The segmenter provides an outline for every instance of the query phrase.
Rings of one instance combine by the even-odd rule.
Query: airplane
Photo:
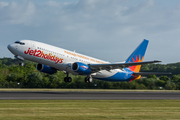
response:
[[[171,74],[169,73],[145,72],[140,72],[141,65],[146,64],[162,62],[157,60],[151,61],[147,61],[143,62],[143,61],[147,46],[148,46],[149,40],[144,39],[142,42],[135,50],[126,60],[125,62],[112,63],[98,59],[78,53],[61,48],[57,47],[47,44],[31,40],[25,40],[15,41],[15,43],[11,44],[10,43],[7,47],[11,53],[15,55],[15,58],[19,59],[21,61],[20,63],[23,67],[23,61],[26,60],[32,61],[37,63],[36,69],[41,72],[52,74],[56,73],[59,69],[59,71],[63,71],[66,75],[64,79],[65,82],[71,82],[73,78],[69,77],[69,73],[73,74],[74,75],[79,75],[86,76],[85,81],[86,83],[90,83],[95,79],[114,82],[123,82],[125,81],[130,82],[141,78],[141,75],[164,74]]]

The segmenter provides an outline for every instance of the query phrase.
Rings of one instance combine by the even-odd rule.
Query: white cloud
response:
[[[7,3],[4,3],[4,6],[6,5],[6,7],[1,7],[0,8],[0,21],[3,22],[7,23],[8,24],[20,24],[27,25],[31,23],[33,15],[35,14],[35,5],[31,2],[23,2],[23,4],[18,4],[17,2],[13,2],[9,3],[5,2]]]
[[[172,62],[178,62],[179,60],[177,56],[180,44],[179,41],[180,34],[179,36],[180,28],[179,30],[180,9],[179,5],[167,7],[161,6],[156,0],[149,0],[137,2],[133,5],[131,1],[117,0],[81,0],[73,3],[61,2],[53,0],[40,3],[36,3],[29,0],[21,3],[15,2],[0,2],[0,32],[3,34],[0,38],[7,41],[6,44],[19,39],[32,39],[51,44],[64,48],[72,50],[92,56],[110,61],[124,61],[145,37],[150,40],[150,41],[145,60],[159,59],[167,63]]]
[[[0,1],[0,9],[9,5],[9,3],[7,2]]]

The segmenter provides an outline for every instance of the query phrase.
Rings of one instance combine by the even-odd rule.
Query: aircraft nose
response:
[[[13,52],[16,48],[14,44],[10,44],[6,47],[10,50],[9,51]]]
[[[11,51],[13,49],[12,44],[10,44],[6,47]]]
[[[10,51],[11,48],[11,45],[10,43],[7,47]]]

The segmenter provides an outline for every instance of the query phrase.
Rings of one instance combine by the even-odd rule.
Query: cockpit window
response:
[[[25,45],[25,43],[21,42],[20,43],[21,45]]]
[[[22,45],[25,45],[25,43],[19,41],[15,41],[15,43]]]
[[[21,41],[16,41],[14,42],[19,44],[20,42]]]

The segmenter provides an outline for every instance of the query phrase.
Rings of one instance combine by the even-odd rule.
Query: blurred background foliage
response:
[[[28,61],[24,61],[24,66],[18,66],[19,62],[17,59],[5,58],[0,58],[0,88],[63,88],[88,89],[151,89],[155,90],[159,89],[174,90],[180,90],[180,62],[178,63],[166,64],[152,64],[142,65],[141,70],[141,72],[170,72],[173,74],[171,75],[165,76],[161,76],[151,75],[142,77],[141,79],[130,82],[108,82],[94,79],[92,83],[85,83],[84,80],[85,76],[75,76],[70,74],[70,77],[71,75],[73,82],[69,83],[64,82],[64,77],[67,75],[62,72],[63,71],[58,71],[58,72],[52,75],[46,74],[47,73],[42,73],[36,70],[36,63]]]

